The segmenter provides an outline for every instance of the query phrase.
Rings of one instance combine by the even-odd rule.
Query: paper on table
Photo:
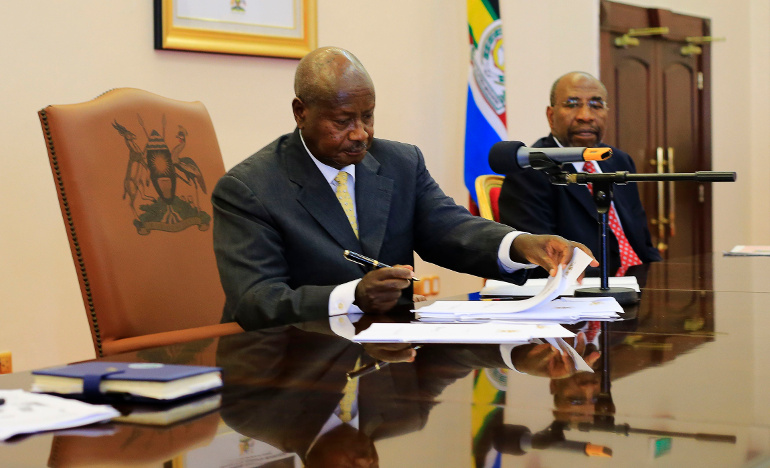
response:
[[[496,307],[501,308],[506,312],[512,313],[533,308],[537,305],[551,301],[560,295],[566,286],[576,282],[579,276],[591,262],[591,258],[580,249],[575,248],[570,262],[563,270],[560,264],[555,276],[549,277],[541,291],[536,295],[525,300],[507,302]],[[413,311],[421,317],[428,313],[437,312],[454,313],[461,308],[467,308],[468,304],[473,304],[472,309],[480,311],[495,309],[494,305],[490,306],[486,301],[482,303],[461,301],[438,301],[430,305]]]
[[[76,427],[109,420],[121,414],[110,405],[96,405],[51,395],[31,393],[21,390],[0,390],[0,398],[5,398],[5,403],[0,406],[0,440],[5,440],[15,435],[22,434]]]
[[[618,317],[624,310],[614,298],[606,297],[582,297],[578,298],[564,297],[552,301],[543,303],[527,309],[523,310],[516,306],[517,301],[484,300],[480,301],[439,301],[415,311],[415,316],[421,321],[439,322],[505,320],[534,320],[539,322],[554,321],[565,323],[572,323],[584,320],[610,320]]]
[[[566,319],[570,321],[589,318],[609,319],[617,317],[622,310],[616,300],[611,298],[583,298],[566,301],[565,299],[555,300],[567,286],[573,284],[591,261],[590,257],[579,249],[575,248],[570,262],[564,270],[560,266],[555,276],[548,278],[543,289],[536,295],[527,299],[516,301],[439,301],[412,311],[420,321],[428,321],[496,320],[500,319],[515,320],[525,311],[538,316],[548,316],[548,320]]]
[[[564,354],[569,354],[575,363],[575,370],[593,372],[591,368],[572,346],[565,341],[563,337],[572,337],[576,335],[558,324],[541,324],[504,322],[487,322],[478,324],[446,323],[441,324],[421,323],[375,323],[354,337],[354,341],[362,343],[374,342],[379,343],[441,343],[464,344],[523,344],[543,339]]]
[[[365,330],[356,335],[352,340],[361,343],[369,342],[384,343],[392,342],[437,343],[480,343],[493,344],[526,342],[533,338],[572,337],[576,334],[557,324],[548,324],[485,322],[478,323],[375,323]]]
[[[766,245],[736,245],[731,251],[722,253],[725,256],[770,256],[770,246]]]
[[[480,292],[480,296],[533,296],[543,289],[547,281],[547,278],[531,278],[524,285],[519,285],[497,280],[488,279]],[[636,292],[640,292],[640,288],[635,276],[628,276],[626,277],[614,277],[608,278],[608,287],[622,287],[634,289]],[[582,279],[582,285],[575,282],[566,286],[560,295],[563,296],[573,296],[575,289],[586,287],[600,287],[600,278],[596,277]]]

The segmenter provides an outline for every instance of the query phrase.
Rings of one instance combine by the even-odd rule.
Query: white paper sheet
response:
[[[356,335],[353,340],[360,343],[372,342],[381,343],[395,342],[400,343],[465,343],[493,344],[527,342],[533,338],[574,337],[575,334],[558,324],[508,323],[495,322],[473,323],[416,323],[375,323],[365,330]]]
[[[497,280],[487,280],[484,286],[480,292],[480,296],[521,296],[519,297],[533,296],[543,289],[547,281],[547,278],[534,278],[528,280],[525,284],[519,285]],[[608,278],[608,283],[609,287],[621,287],[634,289],[637,293],[641,291],[636,277],[632,276],[625,277],[614,277]],[[582,284],[575,282],[569,285],[562,291],[561,296],[573,296],[576,289],[588,287],[601,287],[600,278],[593,277],[583,279]]]
[[[121,414],[110,405],[95,405],[75,400],[50,395],[33,393],[20,390],[0,390],[0,398],[5,398],[5,403],[0,406],[0,440],[5,440],[15,435],[32,433],[76,427],[109,420]]]
[[[571,323],[584,320],[611,320],[619,317],[624,310],[614,298],[606,297],[582,297],[578,298],[564,297],[548,302],[542,303],[523,310],[516,304],[523,301],[489,300],[473,301],[438,301],[415,312],[415,316],[422,322],[427,321],[434,322],[439,321],[450,322],[502,320],[531,320],[543,322],[552,322]]]
[[[591,262],[591,257],[575,247],[571,261],[564,270],[560,266],[556,275],[547,279],[541,291],[533,297],[521,300],[439,301],[412,311],[420,321],[429,322],[478,321],[503,320],[528,320],[573,322],[583,320],[610,320],[618,317],[623,310],[614,298],[604,297],[558,298],[569,285],[575,284],[579,276]]]

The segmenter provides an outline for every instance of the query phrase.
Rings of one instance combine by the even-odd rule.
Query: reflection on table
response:
[[[123,361],[218,365],[223,368],[225,382],[220,409],[166,426],[113,423],[54,434],[35,434],[0,444],[0,466],[167,466],[171,467],[226,466],[312,466],[328,456],[387,466],[483,466],[498,459],[502,466],[598,466],[592,456],[612,455],[614,466],[680,466],[749,467],[767,460],[770,453],[770,406],[765,392],[770,379],[766,331],[770,328],[770,318],[765,305],[770,297],[749,258],[741,282],[721,276],[720,267],[738,275],[738,266],[713,255],[692,266],[693,259],[652,265],[638,305],[627,307],[625,321],[601,324],[583,323],[568,325],[588,344],[583,354],[599,352],[593,373],[579,373],[559,380],[507,371],[498,345],[425,345],[413,362],[395,363],[356,380],[354,422],[342,421],[341,399],[349,392],[347,372],[383,356],[376,347],[366,349],[331,332],[328,322],[314,322],[136,352],[110,358]],[[31,376],[27,371],[0,376],[0,388],[30,388]],[[682,271],[699,271],[698,276],[684,277]],[[696,280],[713,288],[693,287]]]

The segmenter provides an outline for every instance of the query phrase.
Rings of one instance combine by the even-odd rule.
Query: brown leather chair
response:
[[[499,209],[498,200],[504,177],[499,175],[479,175],[475,182],[475,186],[478,202],[480,216],[490,220],[499,221]]]
[[[190,340],[224,335],[242,331],[236,323],[219,324],[224,300],[213,251],[210,190],[225,171],[215,132],[208,112],[200,102],[181,102],[136,89],[122,88],[109,91],[93,100],[77,104],[48,106],[39,112],[55,183],[97,355],[101,356]]]

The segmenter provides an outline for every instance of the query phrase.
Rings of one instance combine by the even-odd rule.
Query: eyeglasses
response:
[[[597,111],[608,110],[608,107],[605,101],[601,99],[589,99],[586,103],[589,109],[593,111]],[[570,98],[560,104],[561,106],[571,110],[575,110],[583,107],[584,104],[582,100],[575,98]]]

